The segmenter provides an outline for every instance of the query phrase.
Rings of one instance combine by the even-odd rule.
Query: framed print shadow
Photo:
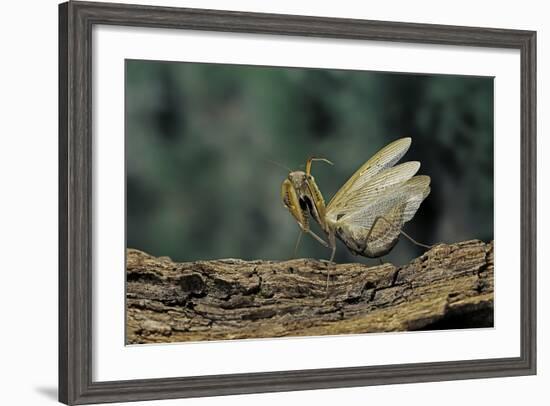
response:
[[[68,1],[59,7],[59,400],[68,405],[525,375],[536,374],[536,32],[530,31]]]

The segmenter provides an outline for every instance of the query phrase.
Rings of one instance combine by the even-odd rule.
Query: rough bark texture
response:
[[[127,250],[127,344],[269,337],[325,335],[391,331],[480,327],[493,326],[493,307],[494,269],[493,244],[474,240],[449,245],[443,244],[436,246],[408,264],[398,268],[390,264],[371,267],[358,263],[331,265],[331,281],[328,294],[325,289],[328,264],[324,261],[301,259],[280,262],[274,261],[246,261],[234,259],[177,263],[165,257],[157,258],[134,249]]]

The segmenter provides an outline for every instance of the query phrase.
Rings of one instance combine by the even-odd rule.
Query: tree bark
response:
[[[298,259],[286,261],[247,261],[231,259],[177,263],[166,257],[157,258],[135,249],[127,249],[127,291],[126,296],[127,344],[292,336],[307,336],[432,329],[491,327],[493,322],[494,265],[493,244],[474,240],[459,243],[437,245],[405,266],[396,267],[389,263],[377,266],[355,263],[330,265],[325,261]],[[327,273],[330,267],[330,283],[328,293],[325,288]]]

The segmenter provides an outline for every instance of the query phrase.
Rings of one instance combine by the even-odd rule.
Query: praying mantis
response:
[[[338,191],[326,205],[322,194],[311,173],[311,169],[313,161],[322,161],[332,164],[329,160],[322,158],[308,158],[305,171],[291,171],[282,184],[281,195],[283,203],[297,222],[302,233],[307,233],[324,246],[331,249],[330,263],[333,263],[336,250],[336,238],[340,239],[352,253],[371,258],[381,257],[391,251],[402,234],[414,243],[425,248],[431,247],[417,242],[402,230],[403,225],[412,219],[423,201],[430,194],[430,177],[425,175],[415,175],[421,166],[416,160],[395,165],[406,153],[412,142],[411,138],[402,138],[391,143],[380,150],[358,169]],[[326,236],[326,241],[310,229],[310,217],[316,221]],[[328,269],[327,274],[327,291],[330,273]]]

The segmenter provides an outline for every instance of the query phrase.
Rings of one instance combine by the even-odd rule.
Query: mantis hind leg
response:
[[[404,231],[400,228],[399,227],[399,232],[415,245],[428,249],[432,248],[434,246],[432,245],[424,244],[417,241],[410,236]],[[380,218],[384,220],[393,227],[397,227],[384,217],[381,216]]]
[[[424,244],[417,241],[410,236],[399,227],[387,219],[383,216],[380,216],[376,217],[369,231],[365,240],[367,245],[370,238],[372,231],[375,227],[379,219],[380,220],[384,220],[388,225],[394,229],[399,231],[399,233],[406,237],[411,242],[416,245],[424,248],[429,249],[433,247],[433,245]]]
[[[421,247],[428,249],[429,249],[435,246],[421,243],[417,241],[410,236],[402,230],[400,230],[400,233],[403,235],[410,241],[414,244]]]

